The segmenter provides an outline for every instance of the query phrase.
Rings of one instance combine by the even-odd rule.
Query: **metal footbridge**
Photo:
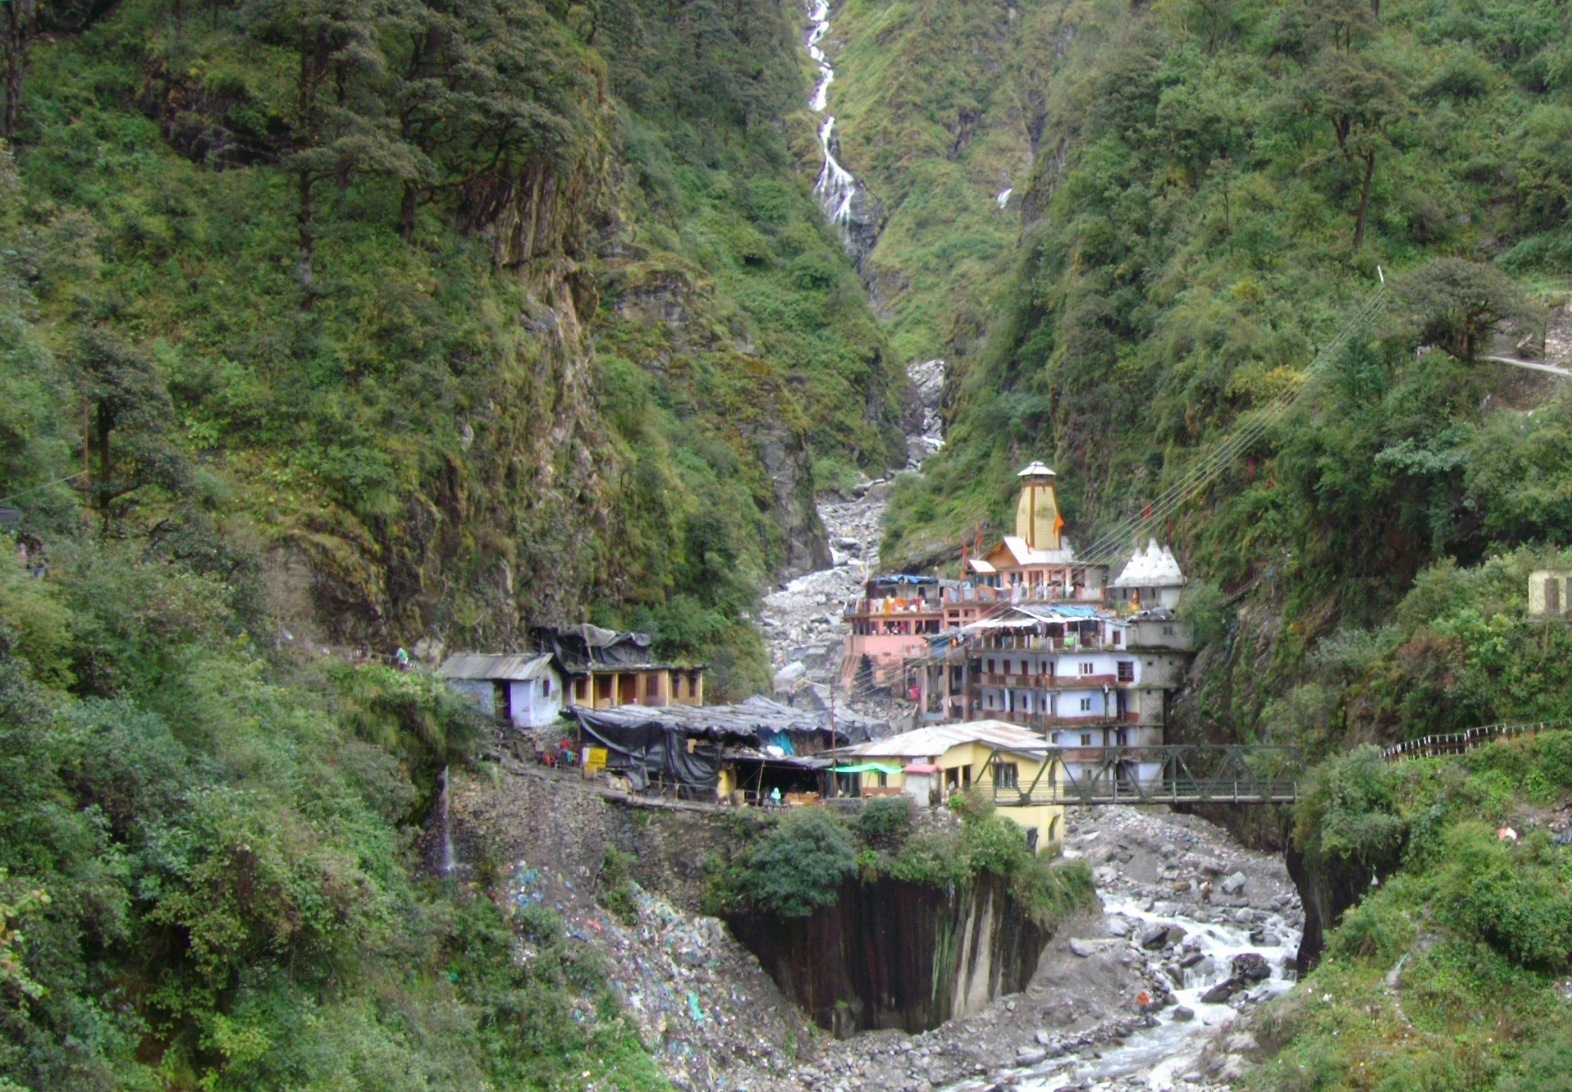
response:
[[[998,748],[989,758],[984,784],[991,783],[993,803],[1000,807],[1059,805],[1097,806],[1219,803],[1239,805],[1288,804],[1298,801],[1304,762],[1297,748],[1277,745],[1187,745],[1149,746]],[[1029,781],[1016,773],[1023,758],[1038,767]]]

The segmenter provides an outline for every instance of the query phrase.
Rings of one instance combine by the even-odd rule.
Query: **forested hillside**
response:
[[[0,987],[5,993],[0,1081],[7,1088],[663,1087],[596,962],[540,907],[503,915],[486,899],[424,878],[417,843],[445,766],[474,759],[484,729],[438,685],[384,668],[342,665],[355,646],[515,647],[528,624],[588,620],[652,628],[663,655],[709,661],[715,695],[749,694],[768,675],[751,615],[767,578],[807,569],[826,555],[812,490],[905,459],[897,420],[903,382],[850,263],[813,203],[798,10],[769,3],[667,5],[390,0],[123,1],[0,5],[0,488],[9,545],[0,568]]]
[[[1052,110],[1029,190],[1017,272],[997,293],[998,314],[985,346],[965,360],[946,449],[899,492],[885,547],[896,558],[942,557],[971,528],[1001,520],[1020,461],[1034,454],[1053,459],[1080,544],[1143,508],[1276,398],[1301,387],[1312,360],[1362,303],[1383,291],[1380,314],[1325,363],[1296,405],[1154,532],[1176,538],[1195,573],[1229,590],[1265,583],[1292,614],[1314,613],[1314,626],[1381,621],[1424,566],[1445,559],[1471,565],[1497,549],[1559,541],[1566,532],[1565,402],[1550,386],[1480,360],[1490,329],[1533,350],[1567,287],[1565,200],[1572,163],[1565,15],[1557,5],[1385,4],[1315,4],[1176,3],[1132,13],[1116,5],[1066,5],[1064,30],[1036,54],[1055,69]]]
[[[10,484],[24,488],[74,472],[82,402],[98,423],[88,504],[120,533],[173,532],[172,510],[196,510],[244,529],[284,591],[313,600],[296,626],[342,642],[503,641],[531,622],[597,616],[656,628],[669,653],[716,660],[720,688],[744,692],[759,679],[761,648],[741,619],[767,575],[806,569],[825,549],[811,502],[813,483],[898,460],[899,377],[856,281],[806,190],[813,166],[793,159],[793,134],[808,134],[795,12],[768,3],[693,9],[670,21],[659,4],[592,9],[526,2],[455,6],[377,3],[42,6],[20,28],[28,61],[12,139],[25,232],[12,249],[34,304],[30,317],[75,400],[37,418],[63,439],[8,467]],[[115,420],[109,387],[153,392],[164,420]]]
[[[1014,47],[1035,62],[1046,102],[1012,275],[997,288],[986,342],[960,356],[946,448],[896,490],[885,554],[897,564],[948,564],[962,538],[1004,525],[1020,464],[1042,456],[1058,470],[1075,543],[1083,547],[1179,484],[1184,502],[1147,529],[1174,542],[1193,581],[1185,603],[1204,645],[1171,735],[1197,740],[1294,743],[1319,764],[1291,834],[1310,884],[1332,912],[1365,899],[1328,938],[1327,962],[1259,1032],[1279,1059],[1259,1077],[1260,1087],[1553,1087],[1565,1058],[1566,900],[1572,893],[1565,853],[1550,842],[1572,792],[1557,739],[1499,745],[1468,760],[1430,759],[1390,767],[1369,747],[1494,722],[1572,716],[1567,627],[1527,613],[1529,571],[1566,564],[1572,535],[1572,402],[1565,385],[1483,359],[1554,351],[1571,287],[1572,17],[1560,3],[1181,1],[1171,3],[1018,5],[1017,24],[1054,29]],[[1254,435],[1200,487],[1181,485],[1234,433]],[[1375,315],[1322,355],[1367,303]],[[1505,824],[1525,833],[1517,845],[1494,835]],[[1277,417],[1271,407],[1296,393],[1293,409]]]

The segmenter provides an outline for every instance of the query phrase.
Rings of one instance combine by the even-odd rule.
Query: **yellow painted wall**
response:
[[[926,762],[931,759],[943,770],[971,767],[971,785],[991,795],[993,788],[989,762],[996,748],[986,743],[970,742],[954,746],[941,756],[914,755],[897,758],[879,757],[870,760],[903,765],[912,762]],[[999,808],[998,813],[1025,829],[1036,828],[1038,832],[1038,852],[1058,852],[1062,846],[1064,835],[1063,807],[1056,805],[1034,805],[1026,807],[1012,806]],[[1018,767],[1018,781],[1022,790],[1030,786],[1044,764],[1025,755],[1008,756]],[[1046,790],[1050,777],[1062,776],[1062,767],[1043,774],[1038,786],[1039,791]],[[887,786],[904,787],[904,772],[887,776]],[[877,777],[863,774],[865,785],[877,785]],[[945,784],[942,772],[936,779],[941,787]]]

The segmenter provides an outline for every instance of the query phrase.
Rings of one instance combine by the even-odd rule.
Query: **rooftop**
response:
[[[1169,587],[1183,585],[1186,581],[1178,562],[1169,548],[1159,545],[1155,539],[1150,539],[1144,550],[1137,550],[1113,584],[1115,588],[1136,587]]]
[[[525,681],[542,677],[549,668],[551,656],[538,654],[497,654],[459,653],[448,657],[436,671],[439,676],[452,679],[498,681]]]
[[[575,705],[568,708],[581,722],[622,728],[647,727],[688,737],[753,739],[761,735],[787,735],[831,732],[829,714],[815,709],[795,708],[758,695],[733,705],[656,707],[633,703],[596,711]],[[847,741],[869,738],[870,730],[881,726],[861,718],[850,718],[843,715],[835,717],[835,734]]]
[[[1041,734],[998,720],[982,720],[923,728],[849,748],[846,753],[864,758],[883,757],[918,758],[942,755],[954,747],[970,743],[980,743],[1004,749],[1027,749],[1035,752],[1043,749],[1045,742]]]

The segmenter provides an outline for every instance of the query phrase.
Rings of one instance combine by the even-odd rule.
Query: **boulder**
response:
[[[1219,886],[1225,895],[1234,896],[1242,892],[1246,884],[1246,876],[1241,872],[1236,872],[1226,877]]]
[[[1262,981],[1270,977],[1270,966],[1266,958],[1257,953],[1251,952],[1235,956],[1231,962],[1233,976],[1247,982],[1255,982]]]
[[[1115,915],[1108,917],[1106,927],[1109,934],[1115,937],[1128,937],[1131,932],[1131,926],[1128,920],[1121,916]]]
[[[1201,995],[1200,999],[1203,1004],[1224,1004],[1236,993],[1245,987],[1241,980],[1231,978],[1210,988]]]
[[[1168,942],[1170,927],[1159,923],[1151,923],[1140,930],[1137,940],[1141,947],[1148,950],[1155,950],[1164,947]]]
[[[1091,942],[1085,940],[1072,938],[1069,942],[1069,947],[1072,953],[1078,957],[1085,958],[1092,956],[1097,952],[1097,946]]]
[[[1173,1019],[1178,1022],[1186,1022],[1194,1019],[1195,1014],[1194,1010],[1186,1006],[1181,1005],[1175,1008],[1173,1014]]]
[[[1031,1048],[1022,1047],[1017,1050],[1015,1061],[1016,1066],[1024,1067],[1036,1065],[1044,1061],[1047,1057],[1047,1051],[1041,1047]]]

